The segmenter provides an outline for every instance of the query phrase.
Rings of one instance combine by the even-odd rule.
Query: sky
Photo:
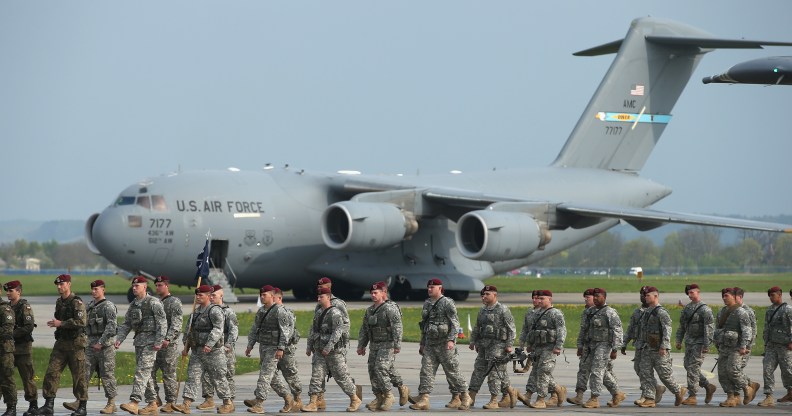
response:
[[[124,188],[145,178],[175,171],[235,168],[257,170],[268,163],[315,171],[356,170],[371,174],[465,172],[550,164],[555,158],[615,56],[575,57],[571,53],[622,38],[634,17],[651,16],[683,21],[720,37],[792,41],[792,2],[787,0],[698,2],[689,0],[592,2],[588,1],[190,1],[78,2],[0,2],[0,175],[6,184],[0,198],[0,221],[83,220],[107,207]],[[764,50],[718,50],[705,56],[673,111],[673,118],[641,174],[675,190],[655,208],[696,213],[754,216],[788,214],[792,211],[789,164],[792,147],[792,86],[704,85],[700,80],[751,58],[792,54],[792,47],[769,47]]]

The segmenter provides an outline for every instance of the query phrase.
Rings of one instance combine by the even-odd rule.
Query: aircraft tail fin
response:
[[[653,18],[634,19],[625,38],[575,53],[576,56],[593,56],[616,53],[615,59],[552,166],[591,168],[625,171],[640,171],[671,118],[671,111],[703,55],[717,48],[762,48],[762,45],[792,45],[784,42],[719,39],[701,30],[681,23]]]

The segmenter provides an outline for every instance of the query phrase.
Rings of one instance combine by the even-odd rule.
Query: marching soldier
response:
[[[3,287],[15,315],[15,323],[13,331],[14,345],[14,365],[18,370],[24,389],[24,399],[29,402],[29,408],[22,416],[34,416],[38,414],[37,389],[35,381],[35,374],[32,359],[32,331],[36,327],[33,311],[27,300],[21,298],[22,294],[22,284],[17,280],[6,283]]]
[[[302,386],[298,373],[296,353],[297,345],[300,339],[300,335],[296,325],[296,317],[293,311],[283,305],[283,294],[280,288],[274,287],[275,304],[282,306],[281,312],[285,313],[287,317],[287,322],[286,327],[290,335],[286,345],[282,358],[278,360],[277,367],[281,374],[283,382],[280,377],[274,376],[270,384],[272,388],[278,395],[284,399],[284,406],[280,411],[281,413],[294,412],[300,412],[303,405],[301,398]]]
[[[526,338],[528,351],[534,354],[533,366],[526,389],[526,397],[520,399],[531,408],[547,408],[545,398],[553,389],[558,396],[556,405],[560,407],[565,400],[566,388],[555,383],[552,373],[555,367],[556,357],[561,353],[566,336],[566,326],[563,313],[552,306],[552,292],[548,290],[536,290],[538,309],[533,314],[530,327],[522,329],[527,332]],[[537,393],[537,398],[534,403],[530,403],[530,397],[532,393]]]
[[[739,392],[743,389],[751,389],[743,371],[742,362],[742,356],[749,353],[752,336],[751,320],[746,311],[737,304],[735,288],[724,288],[721,292],[725,307],[720,310],[717,317],[717,325],[712,338],[718,350],[718,377],[722,388],[727,394],[727,400],[720,403],[720,407],[739,407]]]
[[[130,402],[122,404],[120,408],[133,414],[158,414],[158,408],[155,400],[149,398],[147,406],[139,409],[139,403],[144,399],[145,391],[152,378],[152,371],[157,353],[161,348],[165,335],[167,321],[162,302],[147,293],[147,279],[142,276],[137,276],[131,282],[132,292],[135,297],[127,310],[123,323],[119,326],[114,348],[118,349],[131,331],[135,332],[133,341],[136,357],[136,367],[132,391],[130,397]]]
[[[538,316],[537,312],[541,312],[542,308],[542,303],[539,297],[540,290],[533,290],[531,294],[533,308],[526,313],[520,335],[520,345],[527,349],[529,346],[528,339],[528,335],[536,317]],[[524,395],[518,391],[517,398],[526,406],[532,406],[530,401],[534,392],[537,391],[536,380],[529,375],[526,385],[526,392]],[[551,398],[545,401],[546,406],[562,406],[563,400],[559,403],[557,391],[562,392],[566,395],[566,389],[562,387],[556,387],[552,380],[548,388],[551,393]],[[506,407],[511,405],[511,396],[505,395],[503,399],[499,404],[499,407]],[[533,358],[530,360],[533,362]]]
[[[752,308],[743,302],[745,290],[739,287],[734,287],[735,299],[737,305],[744,309],[748,316],[751,324],[752,336],[748,353],[742,356],[742,367],[744,371],[751,356],[751,350],[756,346],[756,337],[758,336],[757,325],[757,320],[755,312]],[[758,392],[760,385],[759,383],[753,381],[746,374],[747,385],[743,389],[745,397],[744,396],[743,404],[748,404],[753,400]]]
[[[339,310],[342,314],[343,322],[346,328],[343,332],[342,337],[343,354],[346,354],[349,343],[349,333],[351,329],[349,316],[345,301],[332,295],[332,282],[330,278],[326,277],[322,277],[317,282],[317,294],[320,288],[326,288],[331,290],[330,298],[331,304]],[[326,410],[326,403],[324,398],[325,384],[323,381],[321,389],[318,395],[318,410]],[[315,310],[315,314],[320,311],[321,307],[317,304]]]
[[[593,297],[593,287],[585,290],[583,294],[584,300],[584,307],[581,315],[579,332],[577,342],[577,354],[579,358],[579,368],[577,373],[576,392],[576,396],[567,398],[567,403],[578,405],[583,405],[583,395],[587,388],[589,382],[591,363],[589,356],[588,348],[585,348],[585,341],[587,338],[587,333],[589,322],[589,318],[594,306]]]
[[[361,403],[360,399],[356,394],[356,388],[348,373],[343,341],[346,330],[348,339],[348,326],[344,323],[342,312],[336,307],[331,304],[331,297],[330,288],[324,287],[318,289],[318,301],[320,309],[315,315],[308,341],[306,355],[315,357],[312,363],[312,374],[309,391],[311,401],[301,409],[307,412],[314,412],[318,410],[318,398],[324,378],[329,372],[341,388],[350,398],[350,404],[346,411],[351,412],[357,411]]]
[[[516,329],[513,317],[507,306],[497,301],[497,287],[488,284],[480,292],[483,305],[479,311],[475,325],[471,334],[469,348],[478,352],[469,384],[469,395],[475,398],[486,376],[491,397],[489,402],[482,407],[486,409],[499,409],[499,404],[497,398],[500,393],[510,395],[510,407],[514,407],[517,393],[511,386],[506,367],[507,360],[505,359],[513,350],[513,343],[516,336]]]
[[[645,293],[648,286],[642,286],[639,292],[640,306],[634,310],[629,321],[628,328],[624,335],[624,341],[621,348],[621,354],[626,356],[626,348],[630,341],[634,341],[635,353],[633,360],[633,367],[636,374],[639,378],[641,395],[638,399],[634,401],[634,405],[639,405],[649,396],[646,392],[655,391],[655,402],[659,404],[666,389],[662,384],[658,383],[654,375],[647,372],[642,372],[640,368],[641,362],[641,354],[644,350],[645,344],[638,336],[643,314],[647,308]]]
[[[792,309],[786,303],[782,303],[782,288],[775,286],[768,290],[768,294],[771,304],[766,311],[763,337],[765,348],[763,363],[764,393],[767,397],[757,405],[764,407],[774,406],[773,390],[775,385],[774,372],[777,367],[781,367],[781,379],[787,394],[780,401],[786,402],[792,394]]]
[[[687,389],[674,381],[671,357],[670,355],[671,319],[668,311],[659,304],[659,293],[656,287],[649,287],[645,288],[645,295],[647,307],[641,318],[638,338],[642,341],[641,361],[639,369],[642,374],[638,377],[647,380],[653,379],[655,370],[660,380],[675,396],[675,406],[679,406],[684,398],[685,393]],[[639,404],[640,407],[656,407],[655,391],[644,391],[644,401]]]
[[[198,396],[198,389],[202,374],[207,372],[219,397],[224,403],[216,409],[218,414],[228,414],[234,412],[235,408],[232,401],[226,377],[227,368],[223,340],[224,315],[220,307],[211,303],[210,296],[213,290],[212,286],[206,285],[200,285],[195,291],[197,307],[191,317],[190,331],[184,335],[185,347],[181,354],[186,356],[191,348],[192,352],[188,366],[188,376],[183,393],[183,403],[174,405],[174,410],[181,413],[190,413],[191,404]]]
[[[80,298],[71,291],[71,276],[67,274],[61,274],[54,282],[57,286],[59,297],[56,302],[54,318],[47,322],[48,327],[55,328],[55,342],[44,379],[43,390],[45,404],[38,412],[43,415],[54,415],[54,401],[58,388],[61,374],[68,364],[73,380],[73,392],[79,403],[77,410],[71,415],[82,416],[87,414],[86,408],[87,400],[87,382],[85,378],[85,349],[87,345],[87,338],[85,332],[87,321],[85,305]]]
[[[220,306],[224,315],[223,340],[226,362],[226,377],[232,402],[234,400],[236,391],[234,378],[236,363],[235,344],[238,338],[238,321],[236,313],[228,305],[223,303],[223,288],[219,285],[214,285],[212,293],[210,295],[210,302],[214,305]],[[200,410],[207,410],[215,408],[213,397],[214,393],[213,384],[209,378],[209,374],[204,372],[201,378],[202,390],[205,401],[196,407]]]
[[[407,388],[401,384],[401,377],[395,367],[395,354],[400,353],[403,330],[401,312],[397,304],[388,299],[386,282],[377,282],[369,289],[374,304],[367,308],[364,315],[358,338],[357,354],[362,356],[366,355],[366,346],[371,344],[371,352],[368,359],[368,370],[375,399],[365,407],[373,411],[380,410],[389,411],[396,400],[391,391],[391,384],[396,385],[400,394],[400,406],[406,404],[408,393]]]
[[[147,401],[153,400],[159,404],[161,403],[156,375],[158,370],[161,370],[166,404],[160,410],[166,413],[171,413],[175,411],[174,406],[178,398],[177,368],[179,359],[178,339],[182,330],[183,318],[183,306],[180,299],[170,294],[169,287],[169,278],[165,276],[158,276],[155,280],[155,290],[157,295],[162,303],[166,318],[166,330],[161,349],[157,351],[152,373],[151,382],[146,389],[145,397]]]
[[[6,404],[6,410],[2,416],[15,416],[17,400],[16,385],[13,372],[14,366],[14,340],[13,335],[15,324],[15,319],[14,312],[8,301],[0,298],[0,391]]]
[[[612,400],[606,403],[610,407],[618,407],[627,395],[619,390],[618,381],[612,371],[613,366],[612,362],[617,358],[617,351],[622,345],[623,337],[622,324],[617,312],[606,304],[607,291],[602,288],[593,288],[593,295],[594,307],[590,308],[590,313],[586,318],[587,327],[585,331],[585,339],[583,348],[587,349],[590,362],[590,381],[591,397],[582,407],[587,408],[598,408],[600,395],[604,385],[612,395]],[[583,355],[579,347],[577,355]]]
[[[260,369],[257,386],[254,392],[256,399],[243,401],[249,412],[261,414],[265,413],[263,405],[267,398],[271,383],[276,374],[279,360],[283,358],[287,343],[290,338],[288,313],[283,312],[284,308],[275,303],[275,288],[270,285],[265,285],[260,290],[260,299],[263,305],[258,310],[248,336],[248,343],[244,354],[249,357],[253,348],[257,342],[259,343]]]
[[[683,405],[697,405],[696,391],[699,386],[704,388],[706,393],[705,403],[709,404],[717,387],[713,384],[708,382],[706,377],[701,373],[701,367],[712,340],[714,328],[714,318],[710,307],[700,300],[700,288],[696,283],[685,286],[685,293],[691,301],[683,308],[680,318],[680,326],[676,336],[676,350],[681,349],[683,339],[685,343],[684,366],[687,372],[687,384],[689,397],[682,402]]]

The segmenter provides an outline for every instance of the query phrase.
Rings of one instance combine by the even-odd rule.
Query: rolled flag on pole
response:
[[[467,317],[467,325],[469,333],[470,334],[472,334],[472,327],[471,322],[470,315],[468,312]]]
[[[195,279],[201,278],[201,280],[207,280],[209,273],[209,239],[207,238],[205,245],[201,253],[197,256],[196,267],[197,267],[196,272]]]

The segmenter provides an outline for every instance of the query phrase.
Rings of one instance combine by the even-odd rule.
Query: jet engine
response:
[[[462,255],[473,260],[494,261],[503,261],[526,257],[535,251],[544,247],[550,240],[550,234],[546,227],[542,226],[535,218],[527,213],[480,210],[467,213],[459,219],[456,234],[456,244]]]
[[[413,235],[418,229],[418,224],[413,213],[404,210],[393,204],[345,201],[330,205],[324,212],[322,218],[322,236],[326,245],[333,249],[346,249],[356,251],[376,250],[392,246]]]

